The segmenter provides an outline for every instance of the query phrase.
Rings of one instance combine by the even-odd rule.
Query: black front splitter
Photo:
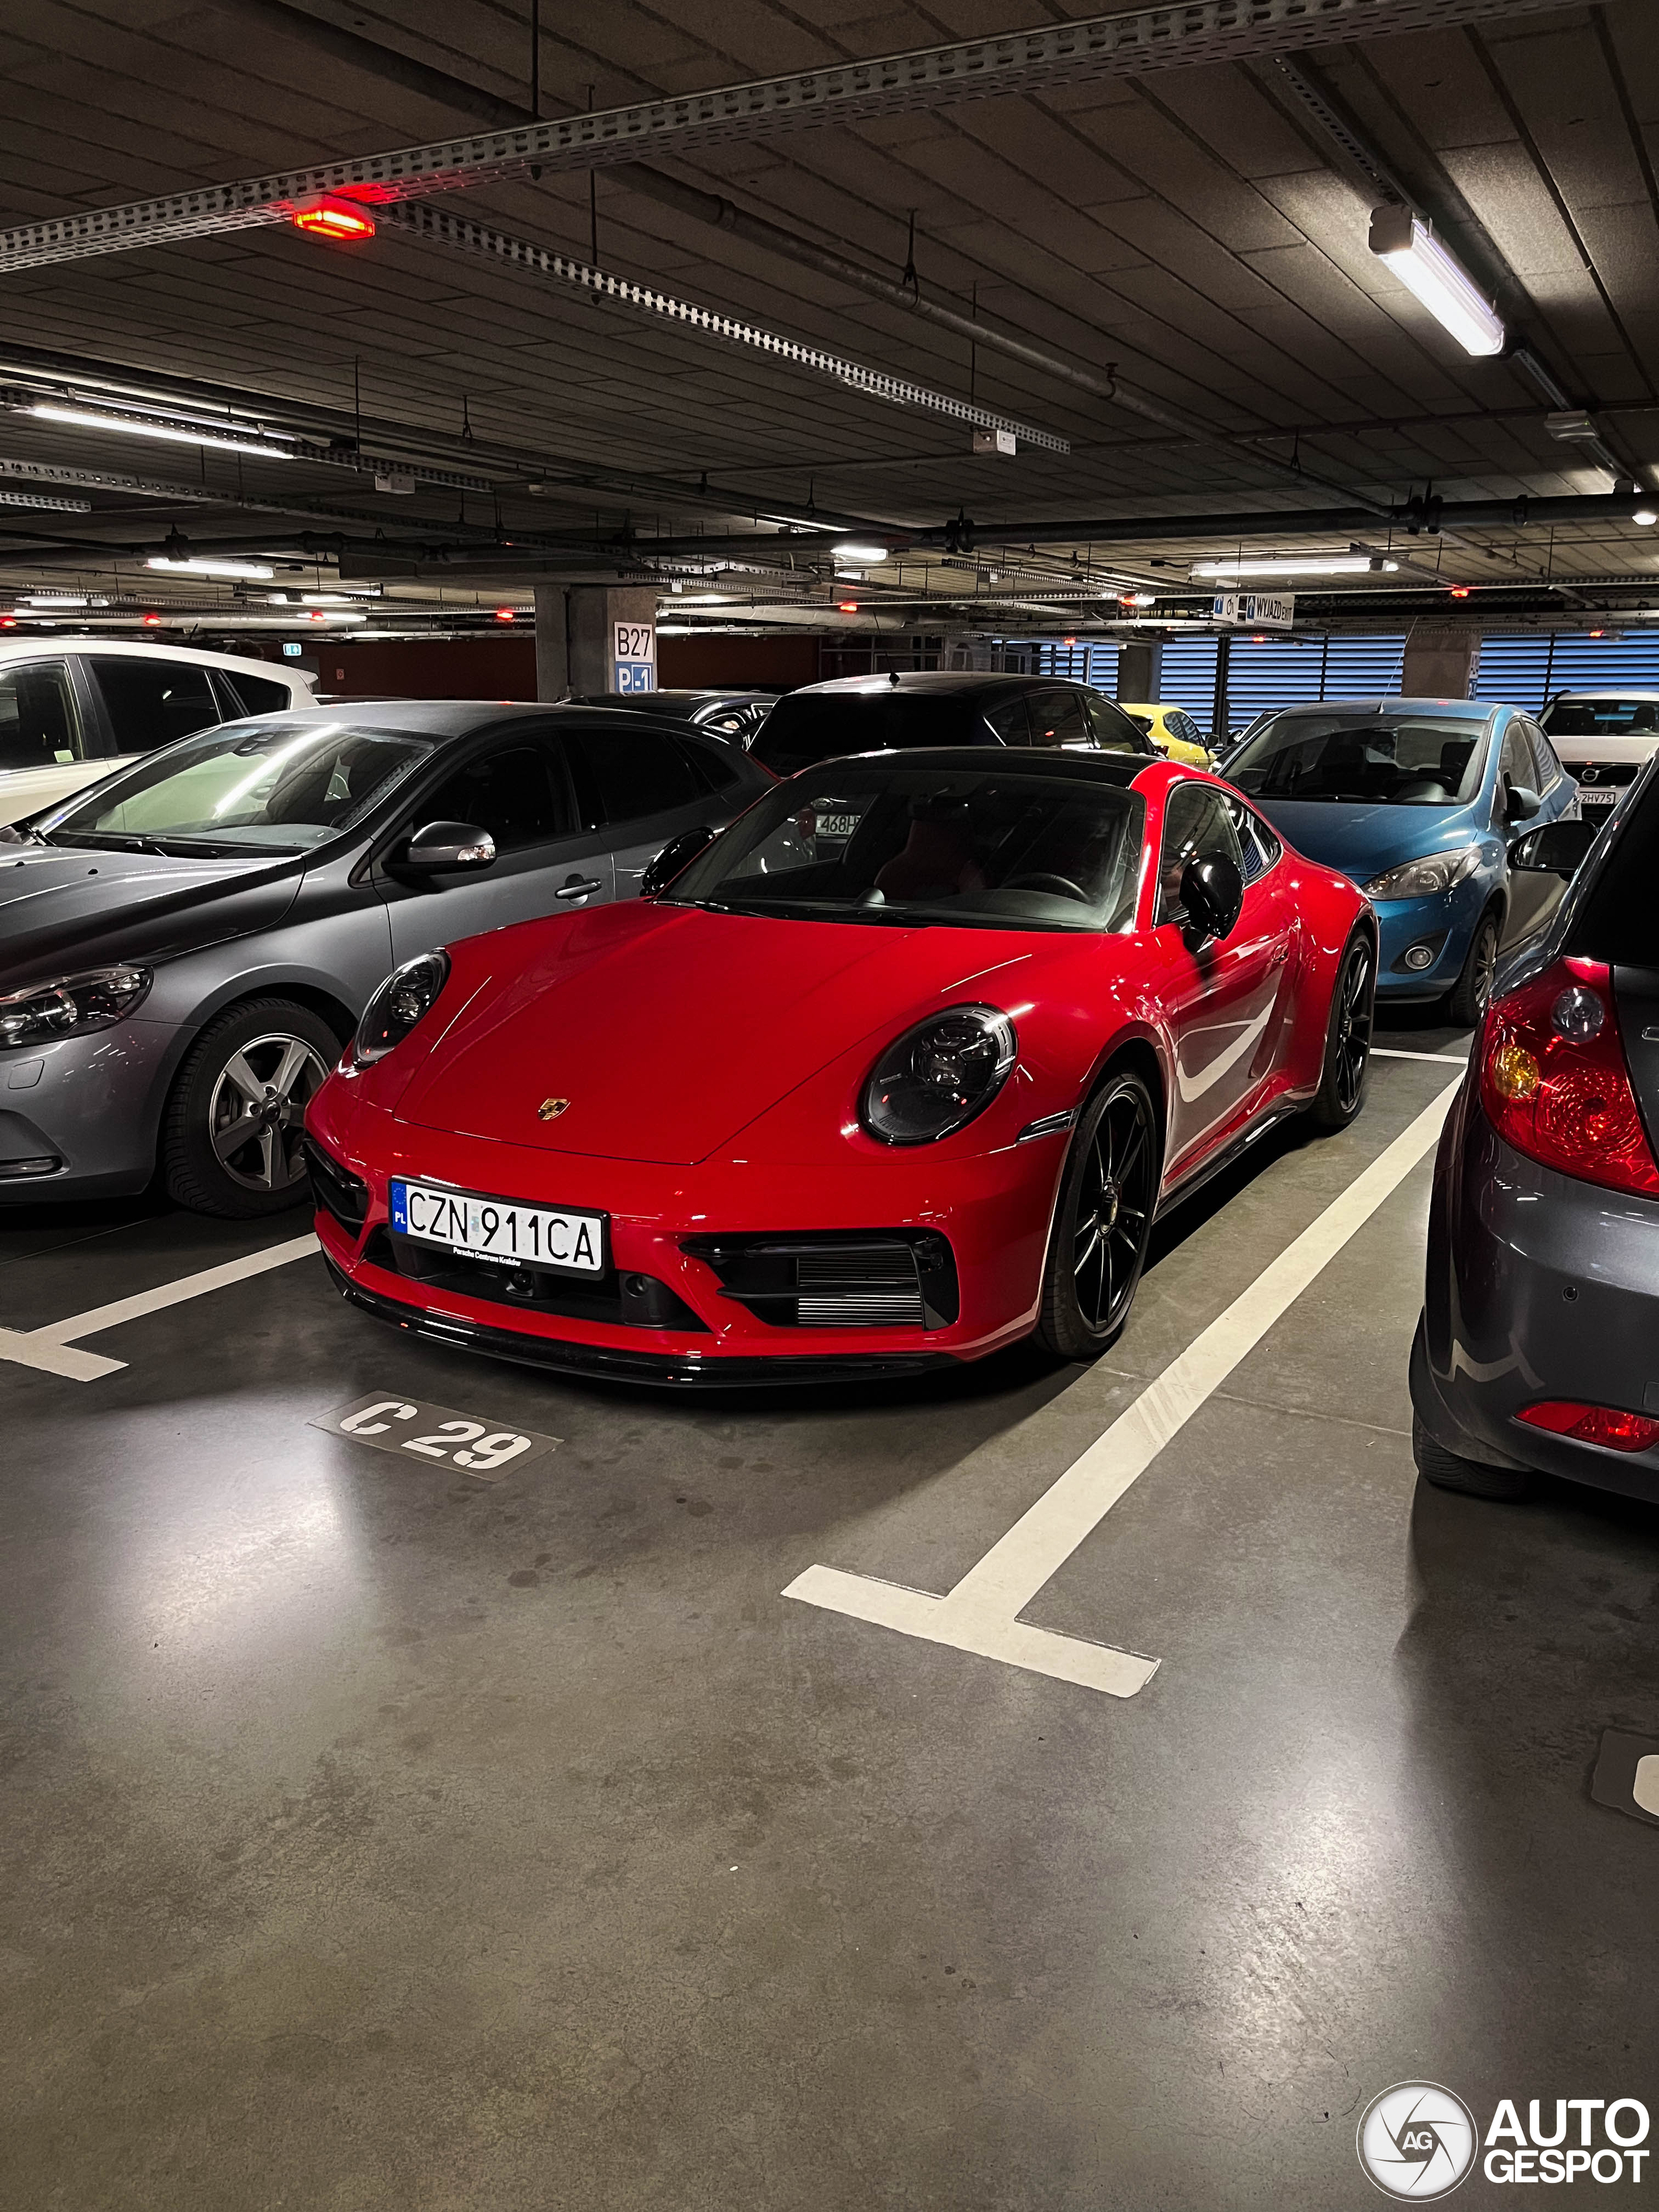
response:
[[[350,1281],[325,1250],[325,1261],[333,1282],[346,1300],[380,1321],[433,1343],[574,1378],[621,1382],[667,1389],[743,1389],[902,1379],[959,1368],[963,1363],[946,1352],[717,1357],[626,1350],[563,1341],[495,1328],[407,1306]]]

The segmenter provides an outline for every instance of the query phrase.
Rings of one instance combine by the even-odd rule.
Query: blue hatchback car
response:
[[[1458,700],[1390,699],[1291,708],[1272,716],[1229,756],[1219,769],[1301,853],[1346,873],[1373,901],[1380,927],[1378,995],[1389,1001],[1449,999],[1451,1018],[1469,1026],[1481,1017],[1501,953],[1545,926],[1565,888],[1559,877],[1510,870],[1510,848],[1529,830],[1578,811],[1578,793],[1537,723],[1516,708]]]

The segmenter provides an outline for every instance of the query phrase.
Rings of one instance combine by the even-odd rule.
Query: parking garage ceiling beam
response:
[[[863,60],[603,111],[514,125],[502,130],[34,222],[0,232],[0,272],[287,221],[302,202],[331,192],[384,204],[556,169],[586,170],[631,161],[653,149],[693,155],[705,148],[989,97],[1036,93],[1082,81],[1243,59],[1354,39],[1367,39],[1543,11],[1560,0],[1182,0],[1179,3]]]

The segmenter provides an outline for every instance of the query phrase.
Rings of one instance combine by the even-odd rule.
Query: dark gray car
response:
[[[274,1212],[304,1196],[303,1113],[376,984],[411,955],[534,916],[637,895],[647,863],[690,827],[725,823],[775,781],[735,747],[679,727],[582,709],[482,702],[381,702],[246,720],[182,739],[38,817],[0,847],[0,1203],[141,1190],[160,1169],[175,1199],[204,1212],[246,1218]]]
[[[1659,912],[1653,897],[1654,854],[1659,842],[1659,776],[1653,763],[1599,836],[1592,823],[1563,822],[1531,833],[1517,851],[1519,866],[1571,872],[1589,839],[1595,839],[1546,937],[1501,973],[1439,1146],[1431,1212],[1425,1304],[1410,1365],[1417,1465],[1429,1481],[1493,1498],[1524,1496],[1539,1471],[1642,1498],[1659,1498]]]

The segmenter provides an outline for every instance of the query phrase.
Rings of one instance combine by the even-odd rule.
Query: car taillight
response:
[[[1506,1143],[1534,1160],[1567,1175],[1608,1188],[1659,1197],[1659,1170],[1647,1139],[1626,1062],[1607,965],[1573,957],[1558,962],[1534,981],[1491,1003],[1480,1047],[1480,1095],[1486,1115]]]
[[[1571,1401],[1540,1401],[1516,1414],[1517,1420],[1550,1432],[1627,1453],[1646,1450],[1659,1438],[1659,1419],[1615,1408]]]

